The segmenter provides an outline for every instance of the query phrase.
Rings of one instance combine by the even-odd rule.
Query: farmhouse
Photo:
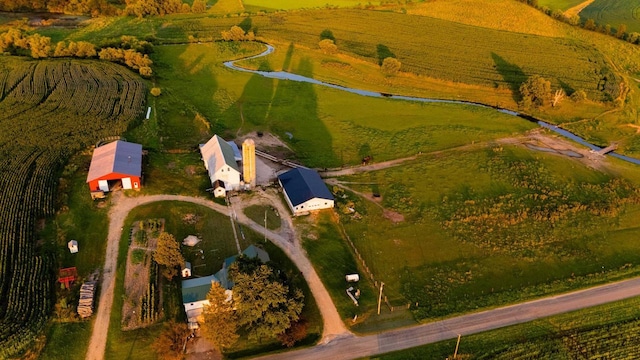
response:
[[[98,147],[94,150],[87,178],[87,182],[91,191],[96,191],[109,192],[116,184],[121,183],[123,189],[138,189],[141,187],[142,169],[142,145],[118,140],[114,142]]]
[[[182,295],[183,305],[187,315],[189,328],[194,329],[198,328],[198,322],[201,318],[204,306],[210,304],[207,299],[207,295],[211,288],[213,283],[219,283],[225,290],[227,297],[231,298],[233,284],[228,277],[228,273],[229,267],[237,260],[238,254],[225,259],[221,270],[214,275],[204,277],[185,280],[182,281]],[[250,258],[259,258],[263,264],[271,260],[267,252],[251,244],[241,254]]]
[[[210,276],[185,280],[182,281],[182,300],[188,320],[189,328],[197,328],[198,316],[199,318],[202,313],[204,305],[209,305],[209,301],[207,299],[207,295],[211,288],[214,282],[219,283],[219,280],[213,275]]]
[[[236,159],[236,152],[232,146],[217,135],[214,135],[207,143],[199,145],[205,167],[207,170],[212,184],[216,184],[216,181],[221,181],[224,185],[226,191],[236,190],[240,189],[241,183],[241,174]]]
[[[284,191],[285,198],[294,216],[302,215],[307,213],[312,210],[317,210],[330,208],[334,208],[334,197],[324,183],[317,172],[311,169],[299,168],[295,168],[278,176],[278,180]]]

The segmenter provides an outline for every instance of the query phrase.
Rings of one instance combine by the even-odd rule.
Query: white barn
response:
[[[286,172],[278,176],[278,180],[284,191],[286,201],[294,216],[302,215],[314,210],[326,209],[334,207],[334,197],[324,183],[317,172],[313,170],[304,168],[297,168]]]
[[[236,155],[232,146],[217,135],[214,135],[207,143],[199,145],[203,161],[208,172],[212,184],[215,184],[217,180],[222,182],[226,191],[239,190],[241,186],[241,173],[236,160]]]

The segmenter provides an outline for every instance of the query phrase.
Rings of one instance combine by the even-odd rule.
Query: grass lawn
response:
[[[151,344],[161,330],[161,323],[148,328],[123,332],[120,328],[121,311],[123,300],[123,283],[126,253],[128,245],[128,228],[136,221],[155,218],[165,218],[165,231],[174,235],[179,241],[188,235],[195,234],[203,240],[193,248],[182,246],[185,260],[192,262],[194,276],[204,276],[217,272],[222,266],[223,261],[227,256],[237,255],[237,249],[229,218],[214,211],[195,204],[180,202],[159,202],[136,208],[130,213],[125,224],[124,235],[120,245],[117,280],[107,345],[106,358],[128,358],[155,359],[156,355]],[[270,243],[264,244],[262,237],[242,225],[238,234],[242,250],[251,244],[262,244],[280,269],[290,274],[291,282],[303,290],[306,301],[302,316],[309,321],[309,336],[305,344],[313,343],[322,333],[322,320],[314,300],[299,272],[283,252]],[[163,289],[165,320],[185,321],[180,298],[179,278],[170,283],[165,282]],[[245,356],[266,351],[278,350],[283,347],[276,342],[267,342],[257,343],[242,337],[238,344],[229,350],[230,356]],[[195,215],[195,223],[183,220],[187,214]],[[244,238],[239,235],[244,233]]]
[[[639,20],[640,2],[631,0],[627,1],[603,0],[596,0],[582,11],[579,15],[584,20],[592,18],[599,24],[605,25],[610,24],[613,29],[617,29],[620,24],[624,24],[627,25],[628,32],[640,32],[640,18]]]
[[[61,267],[77,267],[78,273],[81,277],[85,277],[103,266],[106,247],[106,237],[108,226],[107,214],[109,207],[109,199],[93,201],[90,196],[88,187],[86,183],[87,170],[91,159],[89,155],[77,155],[70,160],[65,171],[65,176],[62,183],[58,201],[67,209],[60,212],[55,221],[49,223],[43,235],[55,241],[58,246],[58,257]],[[66,243],[71,240],[77,240],[79,252],[75,254],[70,254]]]
[[[634,330],[640,325],[639,297],[608,304],[542,319],[531,322],[473,335],[462,335],[458,356],[467,356],[474,359],[539,359],[543,358],[564,359],[572,359],[577,357],[594,358],[629,359],[638,357],[638,332]],[[374,357],[382,360],[443,359],[452,356],[456,345],[455,339]]]
[[[244,209],[244,213],[251,219],[257,223],[264,226],[265,222],[265,214],[266,216],[266,227],[271,230],[278,230],[281,225],[281,219],[273,207],[265,205],[253,205]]]
[[[353,319],[357,314],[359,323],[364,321],[376,311],[378,291],[364,274],[356,260],[355,256],[343,236],[331,213],[327,211],[318,213],[306,218],[296,219],[296,228],[303,229],[301,233],[303,240],[303,245],[310,259],[332,298],[335,305],[343,319]],[[345,282],[345,274],[360,273],[360,281],[355,285],[362,291],[358,306],[355,305],[344,291],[353,284]]]
[[[405,222],[394,224],[384,218],[381,208],[363,199],[355,199],[355,208],[363,217],[362,221],[343,215],[341,221],[375,276],[384,282],[388,298],[419,305],[411,308],[418,319],[427,319],[494,306],[613,280],[638,274],[639,249],[633,234],[637,232],[638,194],[634,189],[638,181],[638,169],[622,168],[606,173],[592,170],[572,160],[507,145],[474,150],[448,152],[426,156],[404,166],[344,178],[354,190],[369,194],[376,192],[382,195],[381,205],[405,215]]]
[[[83,321],[81,322],[57,323],[52,323],[47,334],[47,343],[40,356],[41,359],[52,360],[79,360],[84,359],[91,334],[93,321]]]

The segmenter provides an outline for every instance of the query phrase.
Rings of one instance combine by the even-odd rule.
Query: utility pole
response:
[[[380,314],[381,300],[382,293],[384,285],[384,282],[381,282],[379,294],[379,298],[378,303],[377,313],[378,315]]]
[[[264,241],[266,244],[267,240],[267,232],[266,234],[267,226],[267,211],[269,210],[265,209],[264,225],[265,229],[264,233],[265,237]]]
[[[457,354],[459,347],[461,336],[459,333],[458,336],[456,347],[455,349],[453,358],[454,360],[457,359]]]

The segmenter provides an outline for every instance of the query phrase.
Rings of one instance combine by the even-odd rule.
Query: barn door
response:
[[[131,178],[122,178],[122,183],[123,189],[132,189],[132,185]]]
[[[100,180],[98,181],[99,189],[105,192],[107,192],[109,191],[109,187],[108,182],[107,180]]]

